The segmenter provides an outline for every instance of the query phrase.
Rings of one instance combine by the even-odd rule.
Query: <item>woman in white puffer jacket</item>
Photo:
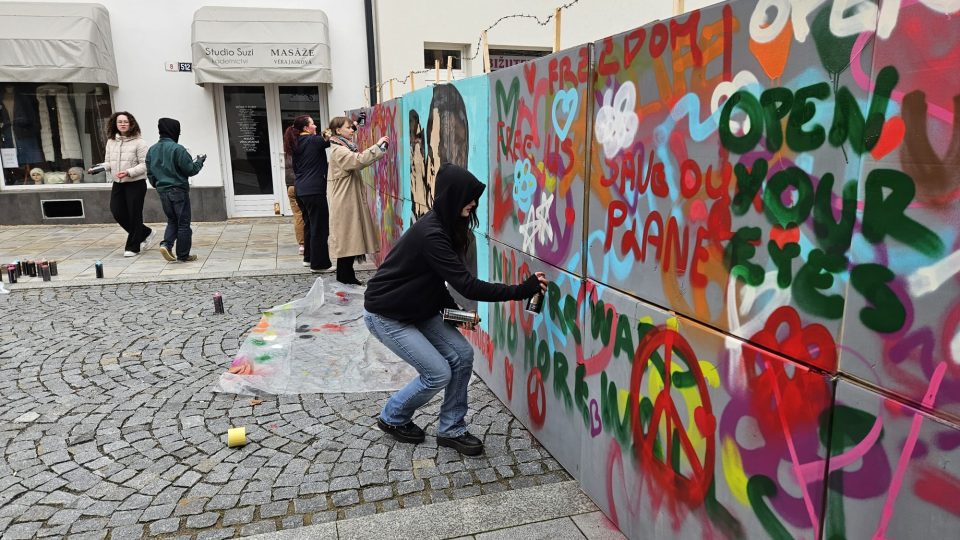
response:
[[[104,167],[109,178],[113,180],[110,209],[114,218],[127,233],[124,256],[131,257],[138,255],[143,247],[145,249],[154,231],[143,224],[143,209],[146,192],[147,167],[145,160],[148,148],[147,143],[142,139],[139,125],[131,113],[124,111],[112,114],[107,127],[107,138]]]

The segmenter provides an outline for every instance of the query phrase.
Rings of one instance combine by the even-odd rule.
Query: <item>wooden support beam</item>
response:
[[[414,72],[410,70],[409,74],[410,88],[411,92],[415,92],[415,81]]]
[[[446,80],[449,84],[452,78],[452,61],[453,57],[449,55],[447,57],[447,65]]]
[[[561,9],[556,7],[554,16],[555,22],[555,36],[553,52],[556,53],[560,51],[561,27]]]
[[[437,59],[435,59],[435,84],[439,84],[440,82],[440,61],[437,57]]]
[[[389,90],[390,100],[394,99],[394,90],[393,79],[392,77],[389,81]]]
[[[482,32],[482,53],[483,57],[484,73],[491,73],[488,39],[487,31]]]
[[[683,14],[684,12],[684,0],[674,0],[674,16],[678,16]]]

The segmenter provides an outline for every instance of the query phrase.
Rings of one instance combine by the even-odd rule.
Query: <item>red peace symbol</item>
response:
[[[715,420],[704,377],[691,345],[678,333],[665,327],[659,327],[646,334],[639,344],[634,357],[630,385],[629,405],[632,412],[632,429],[634,437],[634,451],[639,462],[648,469],[652,479],[672,492],[674,497],[692,506],[702,503],[712,481],[715,462]],[[701,405],[694,409],[695,425],[707,442],[702,460],[691,441],[687,430],[694,426],[685,426],[671,394],[672,384],[671,368],[674,361],[674,351],[679,353],[680,359],[694,378]],[[644,427],[641,422],[639,406],[642,380],[651,356],[663,345],[664,388],[654,399],[653,412],[648,425]],[[661,422],[665,423],[666,440],[662,459],[654,454],[654,447],[659,438]],[[681,471],[675,470],[672,461],[675,437],[679,445]],[[689,477],[682,471],[689,469]]]

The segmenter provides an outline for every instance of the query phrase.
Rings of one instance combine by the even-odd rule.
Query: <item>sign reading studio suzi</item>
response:
[[[315,63],[318,58],[318,45],[296,45],[284,44],[280,45],[264,44],[227,44],[219,43],[215,45],[201,45],[205,59],[218,66],[224,67],[237,66],[259,68],[287,66],[307,66]]]

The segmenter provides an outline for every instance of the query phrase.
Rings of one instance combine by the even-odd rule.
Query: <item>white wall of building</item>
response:
[[[195,85],[193,73],[167,72],[164,64],[168,62],[192,62],[191,41],[191,28],[194,12],[204,5],[290,9],[322,9],[328,16],[333,79],[328,96],[331,115],[362,103],[364,87],[368,84],[364,13],[362,0],[93,0],[109,10],[119,86],[111,91],[114,110],[127,110],[137,117],[147,142],[157,140],[157,119],[161,117],[177,118],[182,124],[181,142],[193,152],[209,154],[204,169],[194,179],[194,186],[223,186],[223,164],[219,153],[218,134],[212,88]],[[68,4],[76,0],[53,0]]]
[[[382,82],[392,78],[405,79],[411,71],[424,69],[424,43],[467,44],[466,57],[477,55],[475,60],[463,62],[462,70],[455,78],[483,73],[482,55],[477,54],[476,47],[481,32],[502,17],[515,14],[535,15],[542,21],[554,13],[554,9],[567,2],[560,0],[486,0],[482,1],[394,0],[375,0],[375,11],[379,58],[379,77]],[[635,28],[659,19],[668,19],[674,15],[675,0],[581,0],[561,13],[561,50]],[[543,27],[531,18],[513,18],[501,22],[487,34],[490,49],[521,47],[534,47],[552,49],[555,37],[553,20]],[[687,0],[682,3],[685,12],[715,4],[719,0]],[[433,82],[436,73],[415,74],[416,89]],[[394,82],[395,97],[409,91],[411,85]],[[388,86],[383,86],[382,99],[389,99]],[[439,76],[444,80],[446,73],[444,65]]]

